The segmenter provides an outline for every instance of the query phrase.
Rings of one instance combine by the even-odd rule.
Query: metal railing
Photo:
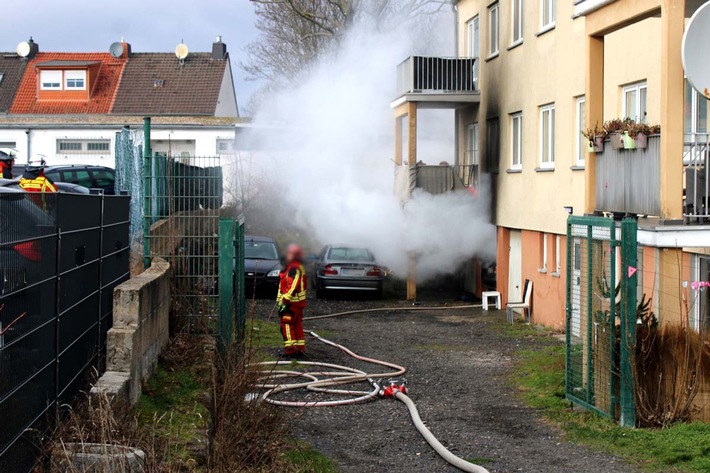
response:
[[[0,197],[0,284],[0,427],[0,472],[27,472],[33,468],[44,435],[57,406],[71,401],[93,376],[104,372],[107,334],[112,325],[113,289],[129,277],[128,208],[129,196],[3,193]]]
[[[478,58],[455,58],[411,56],[397,66],[397,96],[416,93],[475,93],[478,89]]]
[[[686,136],[683,158],[684,172],[683,176],[684,182],[684,200],[683,211],[685,220],[690,223],[705,223],[710,217],[709,200],[710,192],[710,169],[709,165],[710,147],[710,136],[706,133]]]

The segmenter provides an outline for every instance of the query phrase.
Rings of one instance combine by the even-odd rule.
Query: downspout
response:
[[[455,158],[454,163],[458,165],[462,162],[460,158],[460,137],[459,116],[456,110],[454,110],[454,146]],[[459,57],[459,14],[457,1],[453,1],[451,6],[454,18],[454,53],[455,57]]]
[[[26,146],[27,150],[26,159],[26,164],[28,165],[30,164],[31,150],[31,140],[30,136],[31,132],[31,129],[27,129],[25,130],[26,136]]]

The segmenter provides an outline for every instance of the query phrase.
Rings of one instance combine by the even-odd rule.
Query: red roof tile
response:
[[[24,76],[17,91],[10,113],[17,114],[100,114],[109,113],[118,87],[125,63],[125,59],[118,59],[107,53],[47,53],[39,52],[27,65]],[[59,101],[37,100],[37,65],[49,61],[98,61],[102,63],[96,84],[88,101]]]

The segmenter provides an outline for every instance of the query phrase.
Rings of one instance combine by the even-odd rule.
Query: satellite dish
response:
[[[189,52],[188,47],[183,43],[179,43],[181,44],[178,44],[175,50],[175,54],[178,59],[183,60],[188,56]]]
[[[710,99],[710,62],[708,58],[707,48],[710,43],[710,1],[700,7],[692,16],[685,30],[682,45],[682,61],[686,76],[691,85],[699,92],[706,97]]]
[[[124,48],[122,43],[120,42],[115,42],[110,45],[109,51],[112,56],[116,58],[120,58],[123,54],[124,52]]]
[[[19,56],[24,58],[28,57],[31,52],[31,46],[29,42],[23,41],[18,44],[16,51],[18,55]]]

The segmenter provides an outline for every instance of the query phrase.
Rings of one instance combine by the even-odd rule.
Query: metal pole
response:
[[[150,265],[150,236],[151,214],[152,185],[151,187],[152,171],[151,129],[151,117],[144,117],[144,129],[143,184],[143,232],[144,268],[147,269]]]
[[[219,218],[219,258],[218,263],[219,285],[219,303],[218,336],[219,348],[222,354],[226,354],[226,350],[231,344],[234,339],[234,324],[233,322],[235,313],[234,298],[235,267],[234,256],[235,251],[234,240],[234,220],[229,218]]]
[[[622,254],[621,287],[622,297],[620,327],[620,424],[624,427],[636,427],[635,386],[632,365],[634,361],[632,354],[636,344],[637,280],[637,223],[634,219],[624,219],[621,224]]]

